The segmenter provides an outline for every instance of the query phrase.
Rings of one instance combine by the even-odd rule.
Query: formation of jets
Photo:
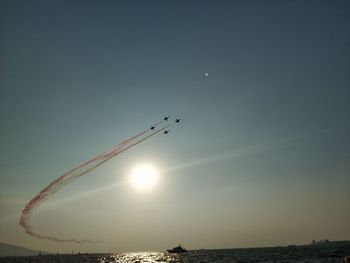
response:
[[[168,121],[170,117],[171,116],[165,116],[163,120],[166,121]],[[150,127],[150,130],[155,130],[156,126],[154,125]],[[175,123],[180,123],[181,119],[175,119]],[[163,134],[168,134],[169,132],[169,130],[164,130]]]

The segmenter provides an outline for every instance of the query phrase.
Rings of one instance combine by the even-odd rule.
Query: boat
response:
[[[170,253],[185,253],[188,251],[182,247],[180,243],[179,246],[175,247],[172,249],[170,250],[166,250]]]

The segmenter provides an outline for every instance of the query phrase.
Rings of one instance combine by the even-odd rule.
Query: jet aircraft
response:
[[[169,130],[164,130],[163,134],[164,132],[164,134],[168,134]]]
[[[149,129],[154,130],[155,128],[155,126],[151,126],[151,128]]]
[[[169,121],[167,120],[171,117],[169,116],[165,116],[164,119],[165,121]]]
[[[174,122],[178,123],[182,120],[180,119],[176,119],[176,121]]]

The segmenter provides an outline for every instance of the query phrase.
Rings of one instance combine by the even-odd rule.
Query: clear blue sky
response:
[[[313,239],[350,239],[350,200],[348,195],[350,180],[350,6],[348,1],[111,1],[12,1],[2,0],[0,7],[0,241],[52,251],[71,251],[162,250],[181,242],[190,249],[279,245],[308,243]],[[118,157],[59,192],[34,213],[32,223],[38,232],[67,237],[102,239],[103,243],[96,245],[57,244],[28,237],[17,224],[21,210],[32,197],[52,180],[76,165],[142,130],[166,115],[183,118],[182,126],[171,129],[169,136],[158,136]],[[142,193],[125,184],[88,195],[78,196],[89,191],[124,181],[133,167],[146,160],[163,172],[158,184],[151,193]]]

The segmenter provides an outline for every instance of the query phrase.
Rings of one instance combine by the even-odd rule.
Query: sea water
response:
[[[346,255],[350,255],[350,244],[339,246],[294,246],[284,247],[262,248],[240,249],[210,250],[191,251],[187,253],[179,254],[171,254],[164,252],[151,252],[129,253],[113,254],[101,257],[99,262],[139,263],[146,262],[161,262],[202,263],[210,262],[217,263],[226,263],[230,262],[235,263],[295,263],[310,263],[323,262],[328,263],[335,262],[339,263],[343,262]]]
[[[350,242],[342,242],[338,244],[314,246],[315,245],[301,246],[275,247],[265,248],[228,249],[220,250],[199,250],[181,254],[171,254],[167,252],[144,252],[100,254],[83,253],[81,254],[68,254],[46,255],[26,257],[6,257],[0,258],[0,263],[10,262],[13,263],[31,262],[46,263],[90,263],[168,263],[245,263],[334,263],[343,263],[345,255],[350,255]]]

